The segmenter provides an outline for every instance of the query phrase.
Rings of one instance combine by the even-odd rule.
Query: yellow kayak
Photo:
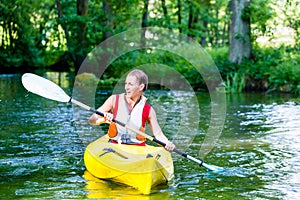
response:
[[[149,194],[153,186],[166,183],[173,178],[174,171],[172,158],[169,152],[162,147],[156,147],[148,145],[146,146],[141,146],[117,144],[109,143],[107,134],[105,136],[89,144],[86,149],[84,155],[85,166],[90,173],[96,177],[102,179],[107,179],[134,187],[144,194]]]

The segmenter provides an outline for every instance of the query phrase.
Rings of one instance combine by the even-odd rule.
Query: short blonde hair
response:
[[[148,78],[147,74],[143,71],[139,69],[135,69],[131,71],[126,75],[128,76],[132,76],[136,77],[136,80],[137,78],[139,84],[142,85],[140,84],[144,84],[143,92],[144,91],[146,91],[148,86]]]

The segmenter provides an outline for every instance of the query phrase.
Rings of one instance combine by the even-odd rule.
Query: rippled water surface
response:
[[[107,127],[92,127],[87,124],[87,120],[91,112],[77,109],[74,113],[74,107],[67,103],[59,103],[28,93],[20,83],[20,75],[0,75],[0,169],[0,199],[64,199],[113,198],[166,199],[295,199],[300,198],[300,103],[300,98],[281,95],[251,94],[233,94],[227,95],[227,108],[226,121],[221,135],[213,149],[205,158],[205,163],[221,167],[223,171],[216,173],[207,170],[173,153],[175,176],[171,184],[155,187],[150,195],[140,195],[135,189],[114,183],[97,179],[86,171],[83,160],[84,150],[87,144],[105,133]],[[178,148],[197,158],[201,146],[210,144],[203,144],[210,121],[210,98],[208,94],[202,93],[197,94],[198,105],[192,100],[193,93],[188,93],[177,91],[151,91],[146,92],[156,110],[160,123],[165,133],[176,143]],[[72,82],[65,74],[48,74],[48,78],[59,84],[70,95]],[[112,91],[98,91],[96,105],[99,105]]]

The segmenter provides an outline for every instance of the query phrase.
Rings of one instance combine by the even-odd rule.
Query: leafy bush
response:
[[[285,53],[282,58],[280,63],[275,67],[273,73],[269,75],[270,88],[271,90],[275,90],[283,92],[287,92],[298,93],[300,92],[300,67],[299,69],[300,63],[300,56],[296,54]]]
[[[259,47],[257,46],[253,48],[253,59],[244,59],[242,64],[238,65],[228,61],[228,48],[210,49],[210,54],[214,60],[222,76],[228,92],[256,91],[277,92],[281,92],[300,93],[300,57],[295,50],[289,47],[282,46],[278,48]]]
[[[214,61],[220,72],[225,84],[227,92],[259,91],[270,92],[281,92],[300,93],[300,56],[292,49],[285,47],[274,48],[258,47],[253,47],[253,58],[243,60],[242,64],[238,64],[228,61],[228,47],[221,47],[223,48],[208,49],[207,51]],[[140,67],[145,65],[147,71],[150,76],[150,81],[154,78],[160,78],[165,81],[168,72],[163,72],[161,69],[157,71],[153,66],[158,65],[164,65],[169,67],[181,74],[183,79],[186,79],[195,90],[200,90],[207,89],[204,81],[195,67],[194,67],[183,58],[166,51],[158,50],[151,51],[147,50],[139,50],[130,52],[120,57],[108,68],[103,77],[103,80],[113,81],[116,82],[121,76],[134,67]],[[187,53],[194,53],[191,50],[187,49]],[[163,88],[162,84],[159,88]],[[112,85],[110,83],[106,85]]]

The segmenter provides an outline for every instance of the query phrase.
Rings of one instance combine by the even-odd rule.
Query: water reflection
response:
[[[143,200],[154,199],[169,199],[169,192],[165,190],[168,187],[164,186],[158,186],[153,189],[152,188],[151,195],[143,195],[137,190],[133,188],[120,184],[108,181],[103,180],[96,178],[87,171],[84,172],[84,177],[86,180],[86,189],[88,193],[87,196],[88,198],[97,199],[139,199]]]
[[[73,84],[73,80],[70,76],[70,73],[64,72],[46,72],[44,75],[45,78],[48,79],[63,88],[71,88]]]

